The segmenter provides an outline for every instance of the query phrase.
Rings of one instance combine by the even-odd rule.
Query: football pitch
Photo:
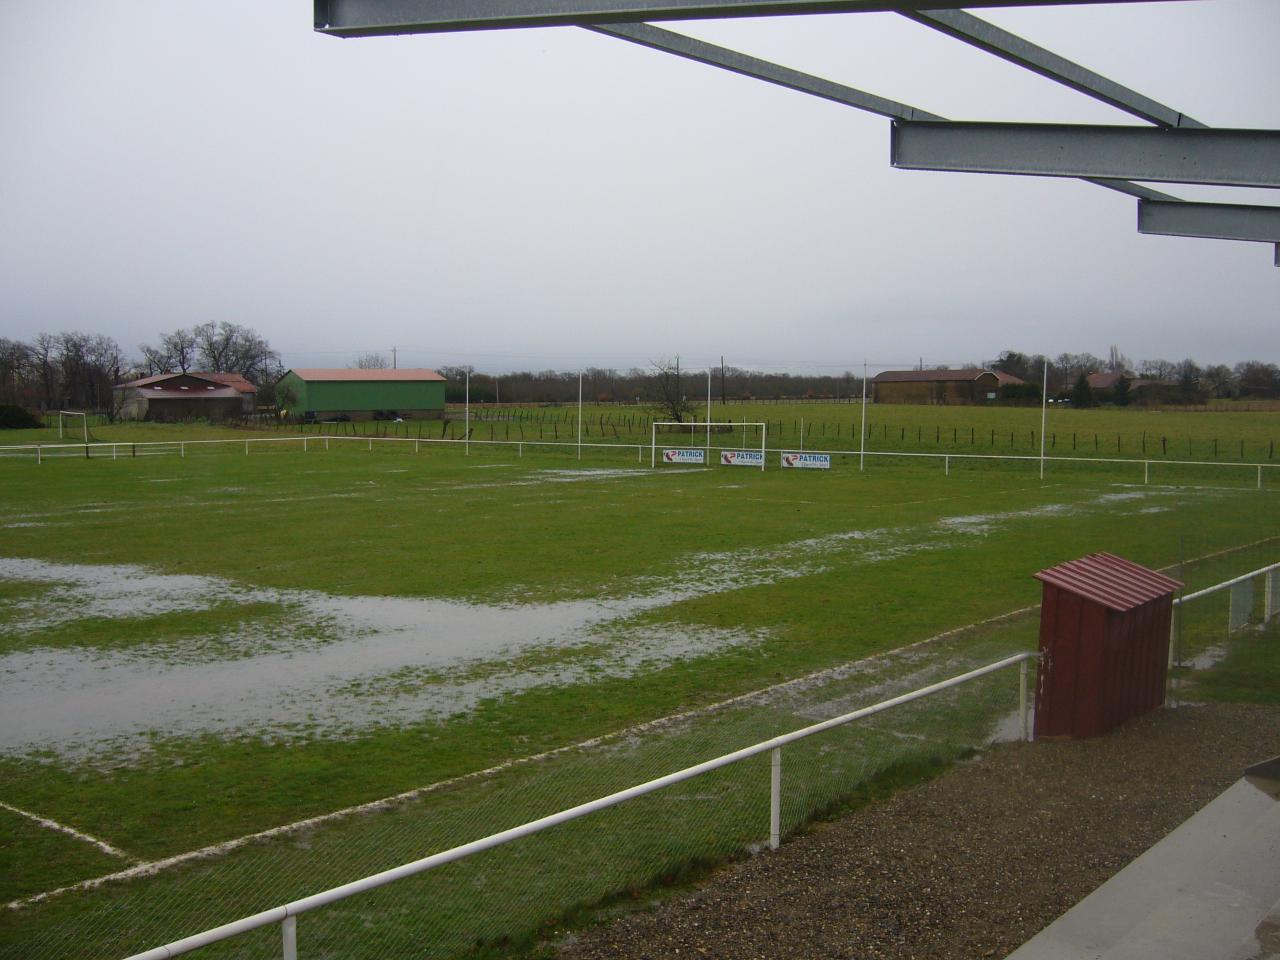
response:
[[[193,448],[183,456],[0,462],[0,902],[0,956],[123,956],[573,804],[1034,645],[1035,570],[1100,549],[1158,568],[1186,560],[1189,586],[1210,584],[1276,559],[1277,494],[1243,471],[1161,465],[1147,484],[1132,464],[1054,463],[1043,481],[1036,462],[876,460],[860,472],[856,457],[836,456],[829,471],[718,467],[648,469],[632,448],[617,451],[446,445],[312,443],[307,452],[283,445]],[[607,829],[592,821],[333,908],[299,933],[338,955],[391,955],[398,938],[429,955],[488,955],[567,913],[750,845],[767,810],[767,764],[608,814]],[[1009,680],[838,735],[788,760],[811,787],[786,812],[789,829],[883,773],[948,761],[983,743],[1017,698]],[[267,930],[200,955],[278,956],[278,934]],[[639,829],[646,820],[670,824],[659,841]]]

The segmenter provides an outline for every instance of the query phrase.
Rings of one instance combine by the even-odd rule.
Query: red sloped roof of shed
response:
[[[1100,552],[1035,573],[1036,578],[1118,612],[1126,611],[1142,605],[1154,599],[1174,593],[1184,585],[1179,581],[1109,553]]]

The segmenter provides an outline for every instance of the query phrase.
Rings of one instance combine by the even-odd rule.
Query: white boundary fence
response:
[[[298,960],[296,918],[306,912],[543,831],[764,753],[771,753],[769,847],[776,850],[781,840],[782,772],[782,750],[787,745],[957,686],[1019,664],[1019,714],[1022,739],[1030,739],[1027,662],[1038,658],[1036,653],[1021,653],[910,692],[765,741],[457,847],[267,910],[135,955],[127,960],[164,960],[273,924],[280,924],[283,960]]]
[[[643,463],[643,452],[653,449],[653,443],[577,443],[547,440],[496,440],[384,437],[316,434],[281,437],[251,437],[246,439],[124,442],[101,441],[88,443],[26,444],[0,446],[0,457],[33,457],[38,465],[45,459],[72,457],[90,459],[95,456],[113,459],[152,455],[185,455],[187,449],[213,445],[242,445],[246,454],[256,444],[296,444],[306,451],[314,444],[329,449],[330,443],[365,444],[371,452],[374,444],[412,444],[416,453],[423,446],[460,445],[468,454],[471,445],[514,448],[520,457],[526,448],[580,449],[584,448],[611,451],[635,451],[638,463]],[[809,451],[838,457],[941,460],[945,474],[949,475],[953,461],[1009,461],[1031,463],[1130,465],[1143,467],[1143,483],[1149,483],[1151,466],[1205,467],[1256,472],[1256,489],[1264,488],[1264,471],[1280,470],[1280,464],[1241,462],[1091,457],[906,452],[832,449]],[[735,446],[708,448],[716,452],[741,449]],[[783,452],[785,448],[765,449],[765,454]]]
[[[1257,578],[1264,578],[1264,604],[1262,625],[1269,623],[1280,611],[1280,563],[1274,563],[1231,579],[1177,598],[1173,601],[1176,617],[1178,608],[1185,603],[1215,594],[1223,590],[1230,590],[1228,614],[1228,633],[1235,632],[1250,624],[1254,603],[1254,584]],[[1173,663],[1173,643],[1170,647],[1170,663]],[[1176,619],[1173,627],[1176,638],[1178,626]]]

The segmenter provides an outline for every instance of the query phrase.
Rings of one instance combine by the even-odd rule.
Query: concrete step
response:
[[[1269,793],[1243,778],[1011,955],[1008,960],[1132,960],[1259,960],[1280,956],[1280,912],[1280,803]]]

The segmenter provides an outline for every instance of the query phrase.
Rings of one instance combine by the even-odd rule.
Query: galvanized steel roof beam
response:
[[[822,98],[893,119],[946,121],[943,117],[918,108],[808,74],[678,33],[646,24],[624,24],[620,25],[593,25],[587,29],[661,51]],[[1176,201],[1174,197],[1141,185],[1117,179],[1082,178],[1088,182],[1142,199]]]
[[[914,9],[1007,6],[1037,7],[1061,5],[1131,3],[1147,0],[952,0],[843,0],[314,0],[314,22],[316,31],[342,37],[388,35],[528,27],[579,25],[607,23],[866,12],[890,12]]]
[[[645,24],[591,25],[590,30],[695,61],[893,119],[942,121],[943,117],[911,106],[703,41],[682,34]]]
[[[904,16],[1131,114],[1160,126],[1202,128],[1206,125],[1012,33],[959,9],[900,10]]]
[[[1079,125],[894,121],[891,138],[891,163],[898,168],[910,169],[1065,177],[1112,178],[1162,182],[1280,188],[1280,132],[1265,130],[1177,129]]]
[[[1140,200],[1138,206],[1138,231],[1145,234],[1280,243],[1280,207],[1207,203],[1146,201]]]

